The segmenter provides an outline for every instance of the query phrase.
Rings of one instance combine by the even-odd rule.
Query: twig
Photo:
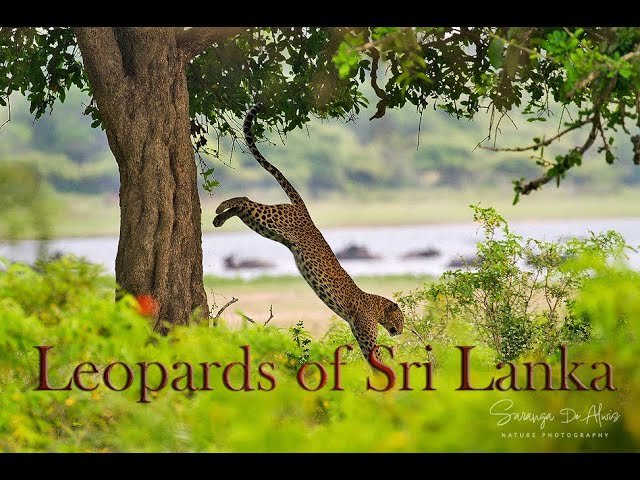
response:
[[[491,139],[490,135],[488,135],[483,138],[483,139],[479,141],[473,149],[472,151],[474,151],[478,148],[484,148],[481,144],[485,141],[489,140]],[[495,148],[494,146],[493,148]]]
[[[623,130],[627,135],[631,135],[631,133],[628,129],[625,123],[626,113],[626,105],[624,101],[625,100],[620,100],[618,106],[619,113],[621,121],[621,126]]]
[[[636,124],[639,128],[640,126],[640,91],[636,88],[634,88],[635,98],[636,118]]]
[[[273,312],[272,305],[270,305],[270,315],[268,319],[264,322],[263,326],[266,326],[273,318],[274,317]]]
[[[588,46],[583,43],[579,38],[575,36],[573,32],[570,31],[567,27],[563,27],[563,30],[571,37],[577,40],[578,41],[580,46],[586,50],[591,50]]]
[[[517,126],[511,117],[509,116],[507,112],[502,112],[500,117],[497,122],[494,131],[494,137],[493,148],[497,148],[495,146],[496,144],[498,135],[501,134],[501,129],[500,131],[499,127],[502,121],[505,116],[510,120],[516,130],[519,128]]]
[[[561,127],[565,111],[566,111],[570,119],[573,121],[573,117],[572,117],[570,112],[566,106],[567,105],[563,105],[562,107],[560,119],[558,125],[557,131],[559,134],[560,130],[560,126]]]
[[[385,91],[379,87],[377,81],[378,79],[377,72],[379,65],[380,54],[378,50],[372,47],[368,50],[372,58],[370,74],[370,83],[377,97],[380,99],[376,106],[376,113],[368,120],[372,120],[375,118],[381,118],[385,114],[388,101],[388,97]]]
[[[419,120],[417,136],[417,140],[416,151],[420,150],[419,149],[420,142],[421,128],[422,120],[423,116],[424,108],[420,108],[420,116]]]
[[[594,142],[596,138],[596,132],[597,126],[600,122],[600,115],[597,111],[592,123],[593,123],[591,130],[587,139],[585,143],[579,149],[580,153],[583,154],[591,147]]]
[[[577,91],[581,90],[587,86],[602,74],[604,70],[593,70],[589,75],[575,85],[571,91],[567,94],[567,98],[572,98]],[[636,50],[628,53],[619,58],[618,62],[624,62],[632,59],[636,57],[640,56],[640,43],[636,46]],[[612,63],[609,59],[605,57],[605,63],[607,63],[609,67],[616,67],[615,63]]]
[[[234,297],[231,297],[233,298],[222,307],[220,309],[215,316],[216,317],[210,317],[209,322],[209,327],[211,328],[217,326],[218,321],[223,311],[232,304],[238,301],[238,299]]]
[[[8,115],[7,120],[6,120],[0,125],[0,129],[5,126],[5,125],[11,121],[11,104],[9,96],[7,94],[7,99]]]
[[[428,344],[422,336],[415,329],[409,328],[408,330],[415,335],[416,335],[423,345],[424,346],[426,347]]]
[[[600,121],[597,122],[597,127],[601,137],[603,143],[603,147],[608,154],[613,158],[613,154],[607,141],[605,135],[602,125]],[[603,150],[598,150],[601,151]]]
[[[517,192],[523,195],[527,195],[532,191],[539,189],[539,188],[552,180],[555,176],[546,172],[542,176],[530,181],[523,186],[517,186]],[[596,113],[595,117],[591,119],[592,127],[588,137],[585,143],[581,147],[576,149],[582,154],[583,154],[589,149],[596,139],[597,133],[597,125],[600,121],[599,113]]]
[[[390,38],[394,36],[401,36],[399,35],[412,30],[412,27],[402,27],[394,32],[375,40],[366,43],[358,47],[351,47],[353,51],[361,53],[368,50],[373,49],[386,41]]]
[[[496,127],[496,131],[499,126],[503,118],[506,116],[510,121],[516,130],[518,130],[518,128],[516,124],[509,114],[505,111],[506,112],[502,112],[502,114],[500,118]]]
[[[640,165],[640,135],[635,135],[630,138],[630,139],[632,143],[634,156],[633,157],[633,163],[636,165]]]
[[[188,61],[196,56],[214,43],[228,40],[238,35],[247,31],[250,27],[192,27],[188,29],[179,31],[174,30],[174,33],[177,47],[183,51]]]
[[[502,41],[504,45],[509,45],[520,50],[535,56],[541,59],[549,61],[553,61],[553,58],[549,55],[542,55],[541,53],[519,44],[513,41],[508,40],[490,31],[486,31],[487,35],[492,38]]]
[[[490,105],[491,109],[490,119],[489,122],[489,127],[488,138],[491,139],[491,135],[492,135],[495,116],[495,105],[492,101]],[[495,147],[496,140],[494,137],[494,149]],[[487,111],[488,113],[488,108]]]
[[[243,319],[248,321],[254,324],[258,324],[255,320],[248,316],[240,312],[237,312]],[[263,326],[265,326],[274,318],[272,304],[270,307],[270,315],[268,319],[263,323]]]
[[[597,70],[593,70],[589,75],[575,85],[571,91],[566,95],[569,99],[573,97],[577,91],[581,90],[588,85],[599,76],[601,72]]]
[[[479,149],[480,148],[492,151],[505,152],[521,152],[531,150],[545,146],[549,145],[559,138],[570,132],[583,126],[594,121],[594,117],[589,117],[589,118],[573,125],[569,127],[552,137],[539,143],[532,145],[524,147],[505,148],[499,147],[491,147],[479,145]]]

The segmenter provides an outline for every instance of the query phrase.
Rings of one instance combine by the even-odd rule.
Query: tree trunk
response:
[[[197,185],[197,172],[190,136],[189,98],[186,77],[187,56],[177,47],[173,28],[137,28],[119,27],[115,28],[75,28],[84,64],[107,135],[110,148],[119,166],[120,180],[120,235],[115,268],[117,282],[124,291],[136,295],[151,295],[158,303],[159,309],[155,317],[173,324],[186,324],[195,308],[202,317],[209,314],[203,282],[201,232],[201,211]]]

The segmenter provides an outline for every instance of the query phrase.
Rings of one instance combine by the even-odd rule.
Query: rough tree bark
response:
[[[79,28],[75,31],[85,67],[106,132],[110,148],[118,164],[120,176],[120,233],[116,264],[116,279],[123,290],[135,295],[144,294],[152,295],[159,304],[158,317],[173,324],[185,324],[196,308],[202,317],[209,314],[202,274],[201,210],[197,187],[197,171],[190,136],[189,99],[185,68],[192,54],[177,45],[175,28]]]

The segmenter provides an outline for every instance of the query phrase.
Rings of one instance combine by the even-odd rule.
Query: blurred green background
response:
[[[614,147],[619,160],[613,165],[605,164],[602,153],[589,152],[583,165],[568,175],[560,189],[550,185],[512,206],[512,181],[522,177],[532,178],[541,172],[527,153],[493,152],[475,147],[488,135],[489,115],[479,115],[474,121],[458,120],[439,110],[426,110],[421,118],[411,107],[390,111],[381,119],[367,121],[374,110],[371,106],[352,122],[312,120],[306,129],[299,129],[282,138],[272,134],[273,144],[262,143],[260,147],[264,154],[283,171],[305,198],[319,226],[411,224],[448,221],[468,221],[468,204],[480,202],[498,207],[510,220],[521,218],[638,217],[640,209],[634,195],[640,182],[640,170],[632,164],[632,146],[625,140],[616,141]],[[119,182],[117,165],[109,149],[103,131],[89,128],[91,119],[82,115],[87,99],[84,93],[74,88],[57,108],[56,115],[46,115],[34,123],[25,99],[15,94],[11,96],[11,119],[0,131],[2,178],[19,175],[28,183],[39,182],[37,198],[33,198],[33,216],[12,214],[20,202],[11,198],[32,194],[8,188],[0,188],[0,197],[4,210],[0,220],[0,238],[9,239],[66,236],[117,235],[119,227],[118,194]],[[240,146],[214,137],[208,142],[220,152],[218,158],[203,155],[221,186],[211,195],[203,191],[203,230],[212,231],[210,216],[219,202],[234,195],[245,195],[267,203],[281,201],[285,198],[278,186]],[[528,122],[513,114],[513,124],[505,118],[500,125],[499,146],[518,146],[554,129],[548,122]],[[582,138],[586,132],[578,130],[549,150],[564,153]],[[8,106],[0,109],[0,122],[9,118]],[[342,208],[344,200],[358,206],[354,209]],[[14,217],[25,218],[20,226]],[[44,230],[37,224],[48,223]]]

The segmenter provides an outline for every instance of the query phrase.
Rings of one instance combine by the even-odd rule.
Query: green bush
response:
[[[367,377],[377,386],[385,385],[385,375],[374,376],[357,350],[343,352],[341,390],[332,390],[335,384],[333,360],[337,345],[354,342],[343,322],[336,325],[322,340],[302,341],[308,337],[301,324],[294,330],[252,324],[233,330],[221,323],[213,329],[206,325],[176,327],[166,338],[153,333],[149,320],[137,314],[135,299],[128,297],[114,303],[114,282],[94,267],[68,257],[48,263],[38,271],[15,264],[0,274],[0,451],[9,452],[242,452],[308,452],[551,451],[637,451],[640,447],[640,414],[635,407],[640,397],[640,373],[636,366],[640,351],[637,327],[640,316],[640,275],[603,262],[594,276],[587,278],[574,304],[575,314],[592,325],[590,341],[571,348],[571,359],[589,362],[606,361],[614,365],[616,391],[465,392],[456,390],[460,385],[459,351],[436,338],[432,345],[438,361],[433,373],[433,391],[424,391],[425,367],[414,367],[409,390],[402,390],[401,361],[427,361],[425,347],[395,336],[395,360],[387,362],[398,375],[395,386],[385,393],[367,390]],[[492,404],[507,397],[515,400],[519,410],[556,412],[565,405],[584,412],[593,404],[621,412],[620,422],[604,422],[602,427],[575,422],[571,432],[605,432],[607,439],[541,438],[539,426],[525,423],[500,426],[488,412]],[[171,369],[178,362],[219,362],[222,366],[243,360],[243,345],[250,346],[250,384],[256,390],[235,392],[224,387],[221,368],[212,368],[210,390],[189,391],[183,368]],[[99,385],[95,390],[38,391],[39,353],[35,346],[54,346],[49,351],[49,385],[58,388],[65,386],[79,363],[94,362],[100,372],[81,376],[85,386]],[[147,392],[150,403],[141,403],[141,366],[136,362],[162,362],[171,374],[166,388]],[[301,389],[297,379],[300,358],[325,365],[328,375],[326,387],[314,392]],[[490,349],[479,347],[473,351],[471,382],[481,387],[502,373],[490,363]],[[135,375],[131,388],[121,392],[105,388],[103,376],[106,366],[117,361],[130,365]],[[258,364],[272,362],[276,388],[260,391],[257,386],[270,387],[258,370]],[[317,365],[310,365],[304,378],[312,388],[320,381]],[[503,436],[514,429],[538,432],[536,438],[510,438]],[[160,370],[151,364],[148,370],[148,385],[159,386]],[[233,386],[243,385],[242,368],[234,367],[228,378]],[[557,421],[548,424],[544,432],[561,432],[567,429]],[[120,367],[112,382],[121,386],[126,378]],[[448,333],[453,336],[464,330],[453,328],[461,322],[453,318]],[[392,339],[381,334],[381,342],[393,346]],[[557,354],[548,361],[557,372]],[[580,375],[591,376],[588,364]],[[204,386],[196,375],[195,387]]]
[[[592,234],[585,240],[572,239],[564,243],[556,243],[523,237],[512,232],[504,218],[493,209],[471,206],[474,212],[474,219],[483,228],[485,240],[477,243],[477,260],[461,269],[445,272],[439,282],[398,297],[400,303],[409,314],[408,322],[417,338],[425,337],[430,341],[439,336],[446,337],[446,328],[452,318],[464,319],[473,326],[478,339],[494,351],[496,360],[510,361],[528,353],[544,356],[555,350],[559,344],[572,344],[589,340],[590,322],[588,318],[576,315],[574,305],[576,296],[590,276],[594,265],[614,261],[621,262],[628,247],[620,235],[612,231],[601,234]]]
[[[56,216],[55,205],[51,200],[52,189],[43,176],[34,168],[28,165],[20,163],[11,164],[0,162],[0,212],[0,238],[5,238],[12,242],[29,235],[38,240],[39,254],[41,258],[46,256],[46,242],[52,238],[52,231]]]

